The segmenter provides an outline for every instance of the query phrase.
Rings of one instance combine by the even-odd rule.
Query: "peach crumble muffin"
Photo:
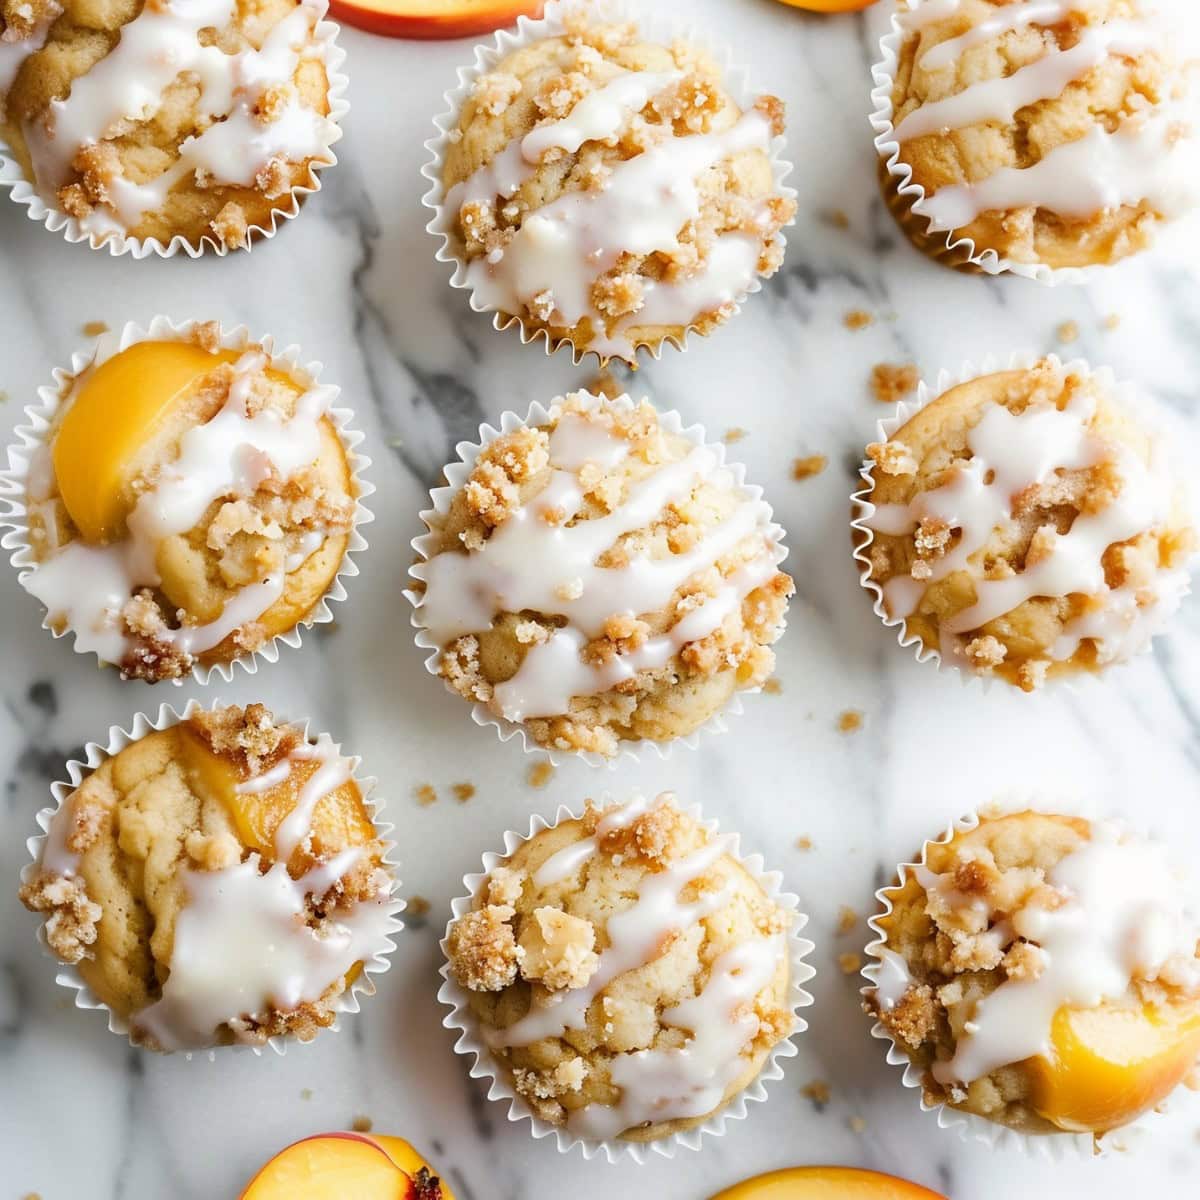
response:
[[[709,54],[681,40],[667,47],[640,40],[636,24],[595,24],[580,7],[562,17],[561,30],[510,53],[477,78],[448,137],[442,170],[440,227],[461,267],[456,277],[472,289],[474,307],[519,320],[526,331],[544,332],[555,346],[567,340],[579,350],[634,362],[640,345],[656,350],[666,339],[678,343],[689,328],[706,334],[731,315],[757,278],[772,275],[781,264],[784,244],[780,231],[794,217],[795,203],[775,181],[770,156],[772,138],[783,132],[783,102],[765,95],[744,113],[725,88],[721,70]]]
[[[555,400],[539,423],[509,425],[464,468],[465,482],[434,497],[438,509],[422,514],[431,532],[417,543],[425,559],[413,568],[420,645],[435,649],[432,664],[451,688],[498,719],[519,724],[540,747],[614,755],[623,740],[665,741],[689,734],[725,706],[737,689],[758,689],[774,669],[770,645],[781,633],[792,580],[776,568],[785,554],[769,506],[724,463],[723,448],[700,444],[674,421],[665,422],[649,403],[577,393]]]
[[[348,761],[325,733],[310,741],[296,725],[278,723],[263,705],[194,711],[175,725],[149,732],[107,757],[60,801],[37,860],[24,874],[19,896],[29,910],[44,914],[46,943],[125,1027],[134,1042],[160,1051],[191,1050],[236,1042],[258,1044],[275,1035],[309,1040],[331,1024],[364,964],[392,947],[387,935],[398,927],[385,846]]]
[[[977,253],[990,252],[1010,261],[1059,268],[1111,263],[1147,247],[1159,227],[1200,203],[1200,30],[1192,0],[1060,0],[1014,3],[1009,0],[910,3],[898,18],[901,36],[891,98],[893,129],[880,137],[880,145],[898,156],[924,194],[911,209],[922,221],[911,225],[919,245],[921,228],[972,240]]]
[[[114,353],[103,351],[79,374],[62,378],[59,404],[33,452],[25,480],[30,557],[22,565],[22,586],[45,605],[50,629],[75,635],[76,647],[120,668],[122,675],[151,681],[182,678],[193,669],[235,661],[311,619],[334,580],[349,545],[358,491],[348,450],[328,410],[337,389],[316,384],[301,368],[272,365],[267,350],[254,342],[239,350],[223,349],[217,324],[204,322],[179,332],[165,328]]]
[[[252,230],[272,228],[275,214],[294,210],[296,190],[315,187],[314,167],[333,161],[330,147],[340,133],[331,118],[329,66],[333,58],[332,26],[317,31],[326,4],[317,0],[4,0],[0,22],[0,135],[47,206],[75,219],[96,242],[155,239],[164,246],[178,236],[192,249],[208,242],[232,249],[247,245]]]
[[[988,374],[953,387],[911,415],[886,441],[868,446],[867,490],[859,494],[858,557],[865,564],[864,583],[880,590],[888,624],[904,623],[905,636],[952,664],[1034,691],[1049,678],[1102,669],[1142,651],[1178,607],[1189,586],[1188,565],[1196,543],[1182,489],[1167,469],[1160,439],[1142,426],[1107,370],[1095,373],[1048,358],[1031,367]]]
[[[1200,1054],[1200,925],[1191,906],[1191,886],[1170,864],[1163,846],[1131,833],[1120,823],[1029,811],[991,811],[943,841],[926,843],[920,864],[902,867],[898,882],[883,893],[886,912],[871,922],[882,937],[867,950],[879,961],[867,969],[866,1006],[920,1074],[927,1104],[944,1104],[1030,1134],[1105,1132],[1130,1122],[1157,1105],[1192,1071]]]
[[[796,916],[773,900],[730,852],[732,837],[715,835],[666,794],[597,810],[589,801],[584,815],[538,832],[482,878],[470,909],[451,922],[444,945],[452,977],[462,989],[471,1020],[512,1087],[538,1117],[584,1139],[650,1141],[698,1126],[724,1107],[756,1078],[773,1047],[792,1033],[788,932]]]

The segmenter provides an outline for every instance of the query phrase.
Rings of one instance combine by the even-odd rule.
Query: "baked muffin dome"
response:
[[[1200,1054],[1200,925],[1185,898],[1188,892],[1161,845],[1136,836],[1117,823],[1029,811],[984,814],[977,827],[956,833],[946,842],[927,843],[920,866],[903,868],[899,882],[883,893],[890,910],[874,921],[883,939],[868,951],[880,959],[866,1003],[898,1046],[922,1072],[927,1103],[942,1103],[1028,1133],[1082,1132],[1099,1134],[1128,1123],[1160,1103],[1191,1070]]]
[[[451,973],[469,996],[469,1007],[496,1062],[537,1116],[584,1139],[650,1141],[697,1126],[724,1107],[758,1075],[772,1047],[792,1033],[788,932],[794,915],[774,902],[729,851],[732,838],[714,835],[664,793],[651,803],[641,797],[569,820],[535,834],[482,879],[471,910],[452,922],[445,945]]]
[[[131,1040],[157,1050],[191,1050],[231,1042],[260,1043],[275,1035],[308,1040],[334,1020],[342,997],[369,959],[392,947],[387,935],[397,927],[385,849],[351,768],[326,734],[309,741],[296,726],[276,723],[268,709],[257,704],[196,712],[175,725],[148,733],[102,761],[63,802],[51,820],[39,861],[27,871],[19,895],[29,909],[45,914],[46,941],[57,958],[73,965],[92,993],[129,1027]]]
[[[1027,369],[997,372],[955,386],[912,415],[887,441],[868,446],[871,515],[860,518],[860,557],[870,564],[863,580],[879,587],[888,618],[952,664],[998,677],[1032,692],[1048,678],[1101,669],[1140,652],[1176,609],[1189,587],[1187,566],[1196,542],[1182,490],[1166,469],[1161,442],[1142,426],[1105,371],[1095,375],[1048,358]]]
[[[437,511],[423,514],[432,534],[422,542],[426,561],[414,566],[421,644],[437,647],[437,669],[451,688],[503,720],[518,723],[543,747],[614,755],[623,740],[666,741],[692,732],[724,706],[737,689],[761,687],[775,665],[769,645],[781,634],[792,581],[776,569],[785,554],[768,506],[723,464],[723,453],[666,426],[647,401],[611,400],[579,392],[553,402],[543,423],[510,427],[479,452],[465,481]]]
[[[34,454],[25,482],[29,542],[35,562],[21,584],[46,606],[50,628],[74,634],[76,647],[120,668],[123,675],[151,681],[182,677],[194,668],[234,661],[310,619],[338,572],[349,543],[358,490],[346,448],[328,410],[336,389],[317,385],[302,369],[276,367],[258,344],[236,351],[223,349],[215,322],[149,336],[63,380],[60,405]]]
[[[973,240],[977,253],[991,251],[1008,260],[1058,268],[1110,263],[1147,247],[1158,227],[1200,203],[1200,30],[1191,0],[1052,0],[1048,3],[1005,3],[1001,0],[926,0],[898,17],[904,31],[892,93],[894,134],[900,157],[926,195],[912,209],[934,228]]]
[[[507,55],[476,81],[448,138],[442,172],[443,229],[462,264],[475,307],[518,318],[527,331],[545,331],[554,345],[565,339],[580,349],[633,362],[639,345],[654,348],[694,327],[705,334],[730,315],[757,276],[771,275],[782,261],[781,227],[792,219],[796,205],[776,185],[769,156],[771,137],[782,132],[782,102],[766,95],[743,113],[724,86],[721,70],[707,53],[680,41],[669,48],[639,40],[636,25],[598,25],[578,11],[564,17],[565,33],[535,41]]]
[[[319,0],[60,0],[37,0],[25,5],[6,4],[0,37],[9,41],[9,67],[0,73],[1,133],[29,180],[49,206],[77,219],[82,230],[96,238],[156,239],[165,246],[177,235],[196,248],[207,238],[229,249],[246,245],[253,228],[271,228],[274,213],[292,208],[294,190],[314,186],[313,165],[329,162],[338,131],[330,116],[331,37],[315,29],[326,8]]]

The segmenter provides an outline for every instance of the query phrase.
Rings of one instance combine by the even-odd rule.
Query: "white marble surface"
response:
[[[1051,350],[1062,321],[1079,323],[1078,351],[1141,380],[1162,400],[1182,447],[1199,441],[1200,287],[1196,265],[1148,258],[1114,270],[1086,291],[956,276],[926,262],[899,239],[876,195],[867,100],[869,57],[884,14],[817,19],[764,0],[665,0],[658,4],[713,28],[753,65],[756,83],[787,98],[801,209],[784,270],[730,327],[639,371],[634,385],[718,434],[735,425],[750,432],[737,448],[788,530],[799,591],[778,659],[782,695],[752,697],[732,733],[669,760],[600,773],[572,765],[539,792],[525,783],[531,760],[471,725],[464,707],[423,672],[401,591],[420,502],[454,443],[484,420],[584,381],[591,373],[496,332],[448,286],[420,207],[422,142],[468,44],[411,45],[345,32],[353,104],[338,168],[275,242],[224,260],[132,262],[67,245],[0,204],[5,435],[34,391],[83,339],[81,325],[169,314],[246,322],[323,360],[368,434],[377,487],[371,549],[335,628],[221,694],[311,716],[366,758],[398,823],[407,893],[427,897],[433,911],[408,929],[378,995],[340,1032],[277,1058],[234,1052],[195,1062],[140,1053],[108,1034],[99,1016],[73,1010],[13,893],[35,813],[69,753],[139,710],[202,692],[123,683],[39,630],[39,611],[8,571],[0,573],[2,806],[0,812],[0,1196],[140,1200],[232,1197],[261,1161],[290,1140],[364,1115],[428,1148],[462,1198],[638,1195],[697,1200],[746,1175],[797,1162],[860,1163],[911,1177],[961,1200],[1041,1196],[1183,1195],[1200,1170],[1197,1108],[1170,1115],[1131,1155],[1054,1167],[962,1144],[920,1112],[873,1040],[835,957],[865,940],[833,934],[839,905],[865,910],[891,866],[952,816],[1009,788],[1090,795],[1163,831],[1186,853],[1200,840],[1200,605],[1192,600],[1154,654],[1088,691],[1035,698],[972,689],[915,662],[873,618],[850,561],[846,523],[854,463],[882,410],[866,391],[872,363],[914,359],[927,371],[1011,349]],[[767,1102],[702,1151],[636,1168],[564,1156],[507,1121],[454,1055],[435,1000],[438,932],[462,878],[507,828],[594,791],[671,788],[718,816],[782,871],[811,914],[818,973],[810,1029]],[[792,457],[826,453],[830,469],[804,484],[788,477]],[[833,1098],[822,1112],[800,1094],[810,1079],[828,1080]],[[835,718],[847,707],[866,713],[862,733],[839,735]],[[841,318],[858,307],[877,316],[869,330],[849,332]],[[412,789],[428,781],[440,790],[436,806],[418,807]],[[460,806],[449,791],[455,781],[473,781],[478,795]],[[850,217],[845,231],[819,219],[835,207]]]

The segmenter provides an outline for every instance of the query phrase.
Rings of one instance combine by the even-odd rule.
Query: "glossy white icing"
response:
[[[318,459],[321,443],[320,423],[335,389],[316,386],[299,398],[294,416],[286,420],[270,407],[250,417],[245,405],[254,375],[268,364],[262,352],[248,351],[234,365],[234,379],[226,403],[209,422],[188,429],[180,438],[178,456],[158,472],[153,486],[142,492],[127,519],[128,537],[106,545],[93,545],[77,539],[54,551],[21,580],[24,587],[45,605],[50,619],[74,630],[80,650],[95,651],[104,662],[120,663],[135,644],[121,621],[121,608],[138,589],[160,583],[156,554],[163,540],[193,528],[216,499],[252,493],[272,472],[284,480]],[[183,653],[199,654],[216,646],[236,629],[262,615],[281,595],[285,576],[278,572],[240,590],[213,622],[163,631],[157,639]],[[89,376],[85,373],[72,386],[83,386]]]
[[[532,878],[535,887],[542,888],[553,886],[564,881],[571,876],[587,861],[595,855],[600,839],[613,830],[625,827],[650,807],[650,801],[646,796],[638,795],[623,805],[609,807],[597,824],[595,836],[580,840],[565,847],[551,856],[537,869]]]
[[[17,37],[14,30],[7,28],[0,32],[0,118],[5,114],[5,95],[11,87],[22,64],[34,51],[42,48],[48,36],[49,29],[62,10],[54,6],[49,17],[38,24],[27,37]]]
[[[877,950],[879,961],[875,974],[873,984],[875,991],[875,997],[881,1011],[888,1012],[895,1008],[902,1000],[914,981],[903,957],[886,947],[881,947]]]
[[[927,50],[918,60],[918,65],[925,70],[937,70],[953,64],[966,52],[1007,32],[1025,28],[1030,25],[1047,25],[1062,21],[1075,6],[1071,0],[1020,0],[998,8],[993,16],[978,23],[962,34],[942,42]],[[911,15],[907,15],[900,20],[905,29],[920,28],[912,23]],[[933,5],[924,5],[917,13],[922,13]],[[952,10],[959,7],[957,0],[952,6]]]
[[[1094,1008],[1106,1002],[1135,1002],[1132,980],[1166,978],[1179,987],[1200,988],[1200,963],[1194,958],[1200,927],[1178,873],[1173,869],[1164,846],[1131,836],[1115,822],[1092,822],[1091,837],[1047,872],[1047,882],[1066,898],[1055,910],[1032,903],[1010,915],[1011,932],[1042,947],[1046,957],[1038,978],[1006,981],[977,1004],[969,1028],[959,1037],[953,1059],[933,1064],[932,1072],[941,1083],[969,1083],[1002,1066],[1036,1056],[1052,1057],[1051,1026],[1060,1007]],[[949,878],[930,874],[927,886],[952,888]]]
[[[77,151],[110,135],[124,122],[148,120],[159,110],[165,90],[184,72],[199,81],[201,114],[214,122],[181,144],[177,162],[151,180],[139,183],[122,176],[110,182],[108,203],[83,220],[84,227],[100,233],[135,227],[145,214],[161,209],[169,192],[182,180],[196,175],[219,184],[250,186],[273,159],[297,162],[324,155],[337,134],[334,124],[314,109],[302,105],[291,81],[302,59],[323,56],[326,48],[312,37],[319,13],[312,0],[305,0],[271,29],[260,48],[249,48],[232,55],[198,40],[201,29],[227,26],[235,14],[234,0],[164,0],[164,4],[146,6],[135,19],[122,27],[120,39],[107,56],[74,81],[68,96],[51,102],[45,123],[28,124],[25,131],[38,186],[50,202],[67,178]],[[255,114],[270,90],[288,88],[288,97],[274,120],[260,120]]]
[[[768,506],[748,496],[723,520],[706,531],[693,549],[656,559],[633,552],[622,567],[597,567],[597,559],[624,535],[648,526],[673,502],[685,499],[703,480],[732,487],[734,479],[713,448],[697,446],[681,460],[664,463],[629,487],[624,500],[606,515],[570,523],[584,505],[584,488],[578,473],[590,462],[607,469],[625,459],[630,445],[591,420],[568,415],[550,438],[550,474],[545,487],[505,520],[478,551],[438,554],[413,572],[427,583],[419,617],[437,643],[446,646],[459,636],[488,630],[499,613],[530,611],[567,618],[567,625],[529,649],[516,676],[495,688],[495,701],[510,721],[566,713],[573,697],[597,694],[643,670],[666,664],[685,644],[711,634],[748,594],[771,578],[783,554],[773,537]],[[579,653],[613,615],[661,612],[683,584],[753,538],[759,539],[753,556],[704,602],[682,614],[668,630],[606,664],[591,665]]]
[[[975,590],[976,602],[942,623],[944,653],[951,657],[962,655],[962,637],[1034,597],[1091,596],[1094,610],[1070,628],[1052,649],[1052,657],[1069,657],[1085,637],[1094,642],[1102,659],[1114,660],[1139,650],[1179,603],[1187,582],[1180,572],[1162,572],[1138,590],[1136,600],[1107,586],[1103,558],[1108,547],[1161,527],[1171,513],[1172,493],[1168,475],[1117,442],[1097,436],[1087,427],[1097,405],[1093,394],[1078,389],[1063,409],[1035,403],[1016,415],[1000,404],[992,404],[966,437],[972,457],[939,487],[919,493],[909,504],[881,504],[865,523],[875,531],[896,536],[914,532],[923,520],[942,522],[959,532],[958,543],[928,562],[930,576],[919,581],[903,575],[885,583],[883,590],[889,615],[906,617],[916,610],[927,587],[956,572],[968,572]],[[1006,579],[985,579],[983,553],[994,533],[1014,522],[1014,503],[1025,489],[1050,482],[1056,474],[1094,466],[1110,460],[1122,482],[1118,493],[1106,507],[1078,515],[1067,533],[1053,536],[1043,558]]]

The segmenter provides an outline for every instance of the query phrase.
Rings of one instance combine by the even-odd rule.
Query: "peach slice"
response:
[[[59,491],[69,515],[85,540],[94,543],[115,539],[134,500],[128,487],[138,453],[147,445],[194,382],[224,362],[236,361],[237,354],[226,350],[213,354],[192,343],[148,341],[135,344],[101,364],[85,377],[53,440],[52,458]]]
[[[422,1165],[409,1173],[402,1169],[376,1141],[363,1135],[339,1132],[313,1136],[292,1144],[274,1157],[256,1174],[241,1195],[240,1200],[353,1200],[441,1200],[446,1195],[437,1179]]]
[[[783,1169],[746,1180],[714,1196],[711,1200],[946,1200],[942,1196],[921,1186],[895,1177],[860,1169],[830,1166],[815,1166]]]
[[[1105,1005],[1094,1010],[1059,1009],[1052,1026],[1053,1061],[1041,1056],[1028,1061],[1034,1080],[1033,1106],[1038,1113],[1066,1131],[1102,1132],[1126,1124],[1159,1103],[1181,1082],[1200,1056],[1200,1007],[1123,1009]]]
[[[865,9],[877,0],[778,0],[788,6],[819,13],[835,13],[857,11]]]
[[[543,0],[331,0],[330,9],[335,18],[371,32],[393,37],[431,40],[456,38],[484,33],[514,23],[520,15],[541,16]]]

